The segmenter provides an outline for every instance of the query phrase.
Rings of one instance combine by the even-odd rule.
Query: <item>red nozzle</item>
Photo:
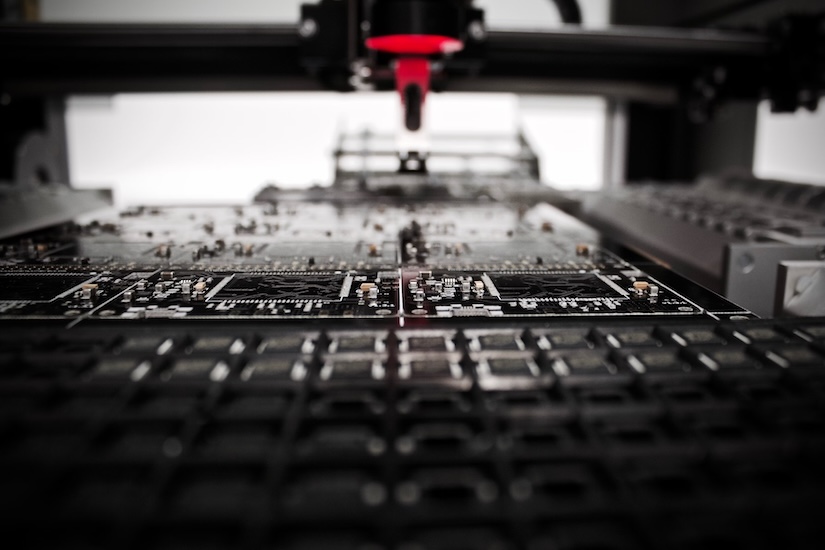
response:
[[[405,125],[409,131],[417,131],[421,127],[423,105],[430,87],[430,62],[425,56],[457,52],[463,48],[463,43],[458,39],[446,36],[419,34],[395,34],[368,38],[365,43],[368,48],[401,56],[397,61],[394,69],[396,84],[405,112]]]

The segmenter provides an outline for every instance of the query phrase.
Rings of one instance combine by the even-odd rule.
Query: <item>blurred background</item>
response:
[[[129,94],[110,96],[75,96],[68,99],[66,116],[71,180],[76,187],[112,187],[118,205],[159,202],[246,202],[266,183],[290,188],[332,182],[333,152],[340,133],[367,130],[392,134],[401,124],[399,99],[393,93],[215,93]],[[622,183],[627,173],[622,154],[626,132],[623,109],[598,96],[519,96],[511,94],[446,93],[430,95],[427,101],[427,121],[431,134],[514,133],[521,129],[540,158],[543,181],[560,189],[593,189]],[[35,4],[40,22],[149,23],[297,23],[301,0],[141,0],[41,0]],[[817,113],[771,114],[767,104],[760,104],[757,113],[752,165],[733,167],[753,171],[757,176],[825,185],[825,110],[821,104]],[[561,26],[557,11],[548,0],[476,0],[478,6],[485,9],[487,26],[492,29],[543,29]],[[584,27],[603,28],[614,22],[644,24],[646,17],[662,22],[660,2],[580,0]],[[700,0],[673,12],[674,21],[689,19],[704,4]],[[776,3],[792,10],[794,2],[751,2],[754,12]],[[731,23],[747,22],[748,10],[739,10]],[[717,116],[727,117],[724,107]]]

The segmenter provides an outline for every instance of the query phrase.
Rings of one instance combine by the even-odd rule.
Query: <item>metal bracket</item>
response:
[[[775,309],[774,316],[793,317],[825,316],[825,261],[783,261],[778,265]]]
[[[0,190],[0,239],[70,221],[81,214],[112,205],[112,193],[108,190],[75,190],[70,186],[67,141],[64,113],[65,100],[61,97],[50,98],[36,97],[15,97],[4,93],[0,97],[0,145]]]
[[[726,251],[726,267],[725,296],[735,303],[746,307],[758,315],[765,317],[770,316],[776,298],[772,289],[779,289],[777,281],[779,266],[783,263],[809,262],[820,258],[820,245],[813,243],[806,246],[772,242],[766,243],[731,243]]]
[[[0,181],[9,182],[20,188],[29,188],[47,184],[69,184],[68,152],[66,130],[64,117],[65,103],[63,98],[17,97],[3,93],[0,97],[0,140],[2,144],[0,162]]]

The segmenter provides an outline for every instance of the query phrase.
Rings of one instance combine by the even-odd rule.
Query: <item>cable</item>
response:
[[[562,22],[566,24],[582,25],[582,20],[581,11],[577,0],[553,0],[560,15]]]
[[[676,26],[693,27],[711,24],[725,17],[733,15],[737,13],[767,2],[772,2],[776,0],[740,0],[704,13],[690,17],[676,23]]]

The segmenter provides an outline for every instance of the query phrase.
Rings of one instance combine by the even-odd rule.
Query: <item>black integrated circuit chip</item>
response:
[[[339,299],[345,276],[344,274],[242,274],[237,274],[212,297],[212,301],[267,301],[280,300],[294,302],[312,300],[334,301]]]
[[[590,299],[621,296],[594,273],[554,274],[516,274],[490,273],[489,276],[499,293],[502,300],[533,299],[559,299],[563,298],[578,299]]]

